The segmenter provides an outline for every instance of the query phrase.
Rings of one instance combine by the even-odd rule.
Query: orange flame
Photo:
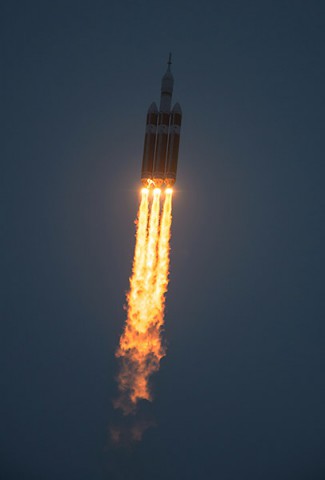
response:
[[[121,366],[118,378],[120,396],[115,406],[121,408],[125,414],[133,412],[139,399],[152,400],[149,386],[149,377],[159,369],[160,360],[165,354],[165,350],[162,344],[161,333],[164,317],[165,294],[167,290],[168,280],[170,240],[172,200],[172,191],[167,188],[162,215],[160,220],[160,189],[154,189],[149,220],[149,212],[148,189],[143,189],[139,208],[132,276],[130,280],[130,290],[127,296],[127,318],[125,328],[120,340],[116,356],[121,358]]]

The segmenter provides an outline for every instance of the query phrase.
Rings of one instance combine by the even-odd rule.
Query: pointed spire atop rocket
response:
[[[171,61],[172,55],[171,51],[169,54],[169,58],[167,63],[168,67],[168,69],[166,70],[170,71],[170,67],[172,63]]]

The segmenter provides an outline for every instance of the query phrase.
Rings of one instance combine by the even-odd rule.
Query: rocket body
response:
[[[171,112],[171,105],[174,80],[170,69],[171,61],[171,56],[170,54],[166,74],[162,77],[161,88],[161,92],[159,112],[155,103],[152,103],[147,112],[147,118],[141,176],[142,184],[147,187],[153,186],[160,187],[165,183],[169,187],[173,186],[176,180],[178,157],[182,112],[179,104],[177,102]]]
[[[177,168],[180,137],[181,122],[182,118],[182,113],[180,105],[176,103],[172,111],[169,130],[169,138],[167,158],[166,164],[165,175],[165,182],[168,187],[172,187],[176,181]]]
[[[152,175],[154,163],[156,140],[157,127],[158,111],[156,104],[153,102],[149,108],[147,114],[146,129],[145,133],[144,148],[142,166],[141,177],[142,181],[148,179],[152,179]]]
[[[158,122],[155,157],[153,172],[153,179],[155,186],[160,187],[164,181],[166,161],[168,143],[169,123],[170,117],[169,113],[159,112]]]

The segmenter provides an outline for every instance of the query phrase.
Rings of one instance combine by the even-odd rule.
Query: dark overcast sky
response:
[[[325,480],[325,375],[324,214],[325,6],[323,1],[134,1],[13,1],[1,1],[0,20],[1,50],[1,245],[2,261],[0,351],[1,379],[0,478],[6,480],[199,480]],[[141,444],[125,449],[110,448],[107,441],[108,427],[116,418],[112,405],[117,367],[114,354],[125,316],[123,305],[131,267],[146,109],[153,100],[158,101],[161,79],[170,49],[173,53],[174,99],[182,104],[183,118],[178,180],[175,191],[170,287],[168,292],[165,336],[169,351],[154,379],[155,400],[150,410],[158,426],[147,431]]]

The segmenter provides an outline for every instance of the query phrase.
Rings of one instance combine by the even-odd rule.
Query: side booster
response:
[[[173,186],[176,180],[181,125],[182,113],[180,105],[176,103],[171,111],[171,104],[174,80],[170,70],[171,60],[171,54],[169,54],[168,67],[166,72],[162,79],[161,88],[160,106],[158,111],[156,104],[152,103],[148,109],[146,127],[143,158],[141,176],[141,180],[144,186],[148,187],[152,186],[161,187],[164,183],[169,187]]]

